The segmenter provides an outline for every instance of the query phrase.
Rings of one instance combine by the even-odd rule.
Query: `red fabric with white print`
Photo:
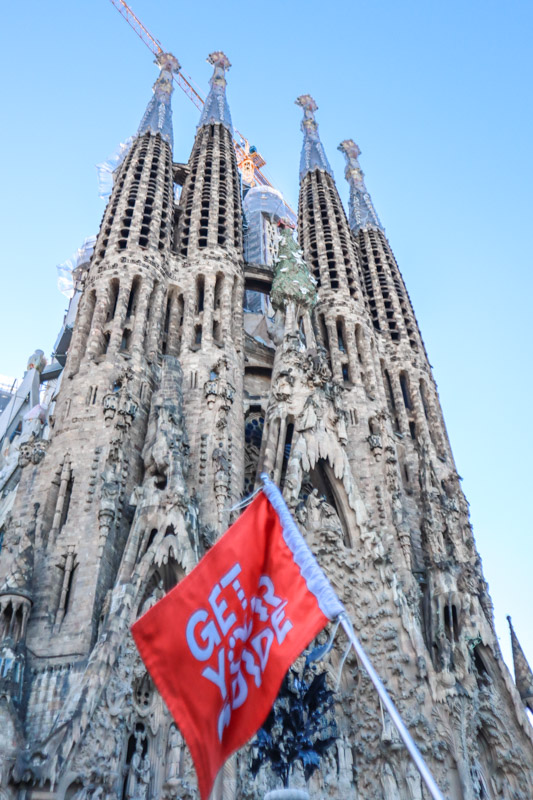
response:
[[[283,677],[292,663],[329,620],[319,607],[316,597],[309,589],[285,541],[279,516],[262,491],[193,571],[132,626],[132,633],[145,664],[187,743],[194,761],[202,800],[207,800],[219,769],[230,755],[245,744],[263,723],[278,693]]]

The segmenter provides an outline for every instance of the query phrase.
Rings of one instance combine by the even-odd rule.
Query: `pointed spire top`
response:
[[[354,232],[368,228],[376,228],[384,230],[373,206],[372,201],[364,183],[364,174],[359,166],[358,158],[361,152],[358,146],[353,140],[349,139],[342,142],[338,148],[344,154],[347,163],[345,171],[345,175],[350,187],[349,215],[350,221],[350,226]]]
[[[173,148],[173,139],[171,104],[170,100],[173,89],[173,75],[179,73],[180,65],[177,59],[172,54],[160,52],[155,60],[160,69],[160,74],[153,86],[153,96],[148,105],[139,127],[137,135],[142,135],[148,131],[154,134],[159,133],[163,139]]]
[[[300,165],[300,181],[309,172],[316,169],[321,169],[327,172],[333,177],[333,173],[318,134],[318,125],[315,119],[314,113],[318,107],[315,101],[309,94],[298,97],[295,103],[303,109],[304,115],[301,125],[301,129],[304,134],[304,139],[301,156]]]
[[[519,642],[518,638],[514,630],[510,616],[506,616],[510,629],[515,678],[515,684],[522,700],[529,709],[533,712],[533,673]]]
[[[199,128],[207,124],[220,123],[226,127],[233,136],[233,129],[230,111],[226,96],[226,83],[225,72],[231,67],[231,63],[225,54],[221,51],[214,51],[207,57],[207,62],[214,66],[214,71],[210,81],[211,88],[205,102],[198,127]]]

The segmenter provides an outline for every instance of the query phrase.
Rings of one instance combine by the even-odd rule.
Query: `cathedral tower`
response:
[[[177,276],[184,293],[168,298],[165,325],[169,332],[167,352],[179,355],[186,381],[185,412],[191,444],[191,458],[199,477],[198,494],[205,521],[220,532],[228,525],[227,509],[242,493],[243,451],[242,400],[244,364],[242,323],[242,301],[244,278],[242,214],[240,181],[233,144],[233,131],[226,91],[226,73],[231,64],[223,52],[210,53],[208,60],[214,67],[210,90],[201,115],[180,200],[177,250],[178,258]],[[181,326],[179,345],[173,340]]]
[[[167,800],[198,797],[190,755],[136,652],[129,630],[134,621],[187,574],[231,522],[234,504],[256,485],[263,470],[279,485],[298,524],[345,605],[365,647],[448,800],[529,800],[533,795],[533,735],[524,707],[532,704],[532,673],[513,631],[518,692],[502,660],[492,620],[492,608],[441,413],[436,387],[407,291],[359,167],[359,149],[351,139],[341,143],[350,190],[349,219],[345,214],[315,120],[316,102],[307,94],[296,100],[304,113],[297,242],[282,197],[273,189],[250,188],[244,207],[226,91],[227,57],[220,50],[209,54],[213,74],[188,164],[173,163],[170,97],[179,62],[168,53],[157,56],[161,72],[137,133],[118,168],[91,260],[75,272],[81,296],[65,365],[54,362],[58,382],[45,405],[38,404],[38,383],[46,379],[39,357],[28,366],[17,426],[0,418],[0,532],[4,537],[0,560],[0,800]],[[365,673],[338,641],[324,664],[334,690],[338,735],[307,787],[311,796],[348,800],[424,800],[422,783]],[[266,767],[253,779],[249,746],[230,760],[216,784],[213,800],[261,800],[277,779]],[[244,236],[256,262],[244,261]],[[305,786],[303,771],[294,771],[294,785]]]

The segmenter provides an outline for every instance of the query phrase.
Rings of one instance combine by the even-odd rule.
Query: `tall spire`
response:
[[[314,113],[318,107],[314,99],[309,95],[302,95],[294,102],[304,110],[304,116],[301,125],[301,129],[304,134],[304,139],[301,156],[300,165],[300,181],[309,172],[319,168],[334,177],[318,133],[318,125],[315,119]]]
[[[524,653],[514,630],[510,616],[507,617],[510,629],[516,687],[524,704],[533,712],[533,673]]]
[[[342,142],[338,148],[344,154],[347,163],[345,171],[345,175],[350,187],[349,214],[350,226],[354,232],[369,228],[384,230],[373,206],[372,201],[364,182],[364,175],[357,160],[361,152],[358,146],[353,140],[349,139]]]
[[[172,54],[160,52],[155,61],[161,71],[153,87],[153,96],[149,102],[139,127],[137,134],[139,136],[149,131],[154,134],[159,133],[162,139],[166,141],[172,149],[173,143],[172,116],[170,99],[173,89],[173,75],[178,73],[180,65],[177,59]]]
[[[225,71],[231,67],[229,60],[225,54],[221,51],[214,51],[207,57],[207,62],[214,66],[214,71],[210,83],[211,88],[205,102],[198,127],[199,128],[205,125],[215,123],[222,123],[233,135],[233,129],[230,111],[226,96],[226,84]]]

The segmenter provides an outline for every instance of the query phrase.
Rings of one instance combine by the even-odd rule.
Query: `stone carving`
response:
[[[224,510],[229,491],[230,471],[228,455],[221,441],[213,450],[212,457],[214,472],[214,487],[217,506],[218,523],[222,524],[224,514]]]
[[[66,369],[49,396],[58,410],[54,427],[39,402],[20,426],[13,420],[0,444],[0,748],[0,800],[32,795],[81,800],[191,800],[198,796],[189,752],[147,676],[129,634],[132,622],[185,576],[228,524],[228,509],[265,469],[279,483],[319,561],[344,603],[375,666],[386,683],[449,800],[474,800],[483,794],[522,800],[533,798],[531,728],[521,700],[531,701],[529,686],[520,699],[503,664],[493,626],[492,609],[468,519],[468,509],[451,458],[430,369],[394,257],[379,225],[358,226],[354,243],[320,142],[311,98],[304,96],[306,134],[298,231],[300,251],[288,230],[283,231],[275,269],[242,262],[238,180],[224,90],[224,59],[221,54],[205,121],[223,121],[214,131],[200,129],[190,167],[171,163],[168,95],[171,79],[157,83],[156,101],[165,105],[165,139],[146,123],[115,175],[112,203],[85,279]],[[325,754],[308,787],[310,797],[339,800],[423,800],[423,788],[356,657],[347,656],[334,699],[341,737]],[[262,769],[253,781],[246,747],[221,772],[216,800],[259,800],[277,780]],[[260,322],[268,347],[242,330],[242,286],[266,286],[271,277],[275,318]],[[38,397],[42,352],[29,365],[34,405]],[[343,655],[339,641],[323,668],[336,677]],[[184,182],[181,198],[172,203],[172,172]],[[207,215],[208,236],[198,248],[199,222]],[[290,779],[302,790],[305,770],[298,765]],[[262,185],[255,196],[264,193],[284,208],[275,191]],[[178,352],[191,382],[184,393]],[[273,219],[266,226],[247,233],[272,235]],[[152,216],[147,237],[140,231],[144,215]],[[245,431],[245,417],[265,432]],[[364,199],[362,173],[352,173]],[[131,210],[129,240],[121,238]],[[135,208],[127,206],[140,179]],[[210,159],[210,193],[203,196]],[[188,432],[194,450],[190,475]],[[303,741],[302,755],[314,758]]]
[[[150,760],[147,755],[143,756],[143,742],[144,736],[138,731],[135,732],[135,750],[130,763],[126,779],[125,797],[129,800],[145,800],[147,796],[148,786],[150,779]]]
[[[413,762],[410,759],[407,764],[405,775],[409,793],[409,800],[423,800],[422,788],[420,775]]]
[[[382,767],[381,772],[381,782],[383,789],[383,800],[401,800],[401,796],[399,792],[398,785],[391,765],[387,762],[385,762]]]
[[[204,392],[209,410],[216,406],[216,426],[218,430],[224,429],[227,425],[228,416],[235,394],[235,387],[228,381],[228,358],[222,357],[216,363],[211,371],[211,376],[204,386]]]
[[[338,542],[343,540],[343,531],[341,522],[335,509],[324,498],[320,497],[317,489],[313,489],[309,496],[305,505],[305,523],[308,530],[317,532],[321,540],[328,539],[333,542]]]
[[[168,489],[182,496],[186,493],[185,480],[186,465],[189,448],[187,435],[185,430],[181,405],[181,379],[182,375],[178,360],[167,356],[163,369],[161,389],[153,395],[146,443],[142,454],[147,475],[152,479],[152,486],[157,489]]]
[[[331,370],[329,366],[327,352],[321,344],[318,344],[314,350],[310,350],[306,356],[302,365],[308,382],[311,387],[322,387],[331,381]]]
[[[114,383],[112,391],[103,396],[103,412],[105,421],[110,422],[114,420],[117,427],[125,429],[129,428],[136,415],[138,404],[133,398],[129,388],[133,379],[133,373],[132,368],[127,366],[119,375]]]
[[[165,782],[170,786],[175,786],[178,782],[180,777],[182,752],[184,745],[182,735],[173,723],[169,728],[166,773]]]
[[[44,459],[48,446],[48,441],[42,440],[33,434],[27,442],[20,442],[19,448],[18,465],[23,467],[30,463],[37,465]],[[1,472],[0,474],[0,486],[1,484]]]

